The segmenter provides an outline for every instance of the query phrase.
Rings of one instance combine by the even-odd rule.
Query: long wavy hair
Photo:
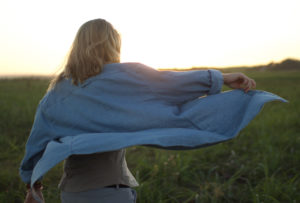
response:
[[[110,23],[103,19],[94,19],[83,24],[79,29],[72,44],[69,52],[66,58],[66,62],[64,66],[63,71],[59,74],[51,81],[49,86],[48,91],[55,87],[56,84],[64,78],[71,78],[73,83],[73,84],[77,85],[84,82],[87,79],[98,74],[102,71],[104,65],[110,63],[116,63],[120,62],[120,58],[121,38],[118,32]]]

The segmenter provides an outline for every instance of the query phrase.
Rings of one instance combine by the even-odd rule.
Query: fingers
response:
[[[243,81],[242,86],[243,88],[246,93],[251,89],[255,89],[256,87],[256,82],[252,79],[243,74],[241,74]]]
[[[241,84],[242,89],[247,93],[250,89],[254,89],[256,86],[256,84],[254,80],[248,77],[242,73],[240,73]]]
[[[252,78],[251,80],[252,88],[255,89],[256,87],[256,83]]]

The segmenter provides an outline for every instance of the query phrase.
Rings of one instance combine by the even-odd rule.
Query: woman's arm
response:
[[[159,99],[161,99],[173,104],[180,104],[197,98],[204,95],[208,95],[220,93],[223,85],[224,84],[234,89],[244,89],[245,92],[249,91],[251,88],[255,88],[255,81],[242,73],[228,73],[222,74],[220,71],[212,69],[208,70],[180,71],[158,71],[143,64],[137,63],[130,63],[126,64],[123,64],[123,66],[129,66],[123,70],[128,70],[128,72],[131,76],[131,80],[137,80],[136,84],[139,85],[142,80]],[[128,84],[128,77],[125,77],[124,82]],[[122,78],[118,78],[119,83],[123,81]]]
[[[127,84],[130,82],[134,84],[140,85],[141,84],[149,88],[154,95],[156,95],[156,98],[167,102],[173,104],[180,104],[197,98],[204,95],[210,95],[220,93],[223,85],[223,77],[221,72],[213,69],[207,70],[179,71],[159,71],[139,63],[131,63],[127,64],[123,64],[124,70],[128,73],[130,77],[125,75],[124,78],[118,78],[119,83],[123,81]]]
[[[33,125],[31,129],[30,135],[27,141],[25,148],[25,154],[20,166],[19,170],[20,176],[23,182],[27,184],[31,182],[31,177],[35,166],[42,156],[46,147],[49,142],[50,141],[57,138],[54,134],[55,129],[54,129],[48,116],[43,109],[44,109],[41,104],[39,104],[35,117]]]

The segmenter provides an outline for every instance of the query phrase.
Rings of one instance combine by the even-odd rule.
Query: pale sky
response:
[[[122,35],[122,49],[121,58],[122,62],[140,62],[156,68],[204,66],[217,67],[263,64],[273,61],[278,62],[286,58],[293,58],[300,59],[300,0],[294,0],[148,0],[87,0],[83,1],[69,0],[0,0],[0,75],[23,74],[52,74],[56,72],[68,50],[79,27],[86,21],[97,18],[103,18],[111,22]]]

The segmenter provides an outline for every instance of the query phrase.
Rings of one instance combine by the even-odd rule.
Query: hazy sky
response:
[[[89,20],[96,18],[103,18],[111,22],[120,32],[122,36],[122,62],[134,61],[141,62],[156,68],[203,66],[229,66],[263,64],[273,61],[277,62],[288,57],[300,59],[300,0],[177,0],[89,0],[82,1],[70,0],[25,0],[0,0],[0,75],[7,74],[53,74],[61,64],[67,52],[80,25]]]

